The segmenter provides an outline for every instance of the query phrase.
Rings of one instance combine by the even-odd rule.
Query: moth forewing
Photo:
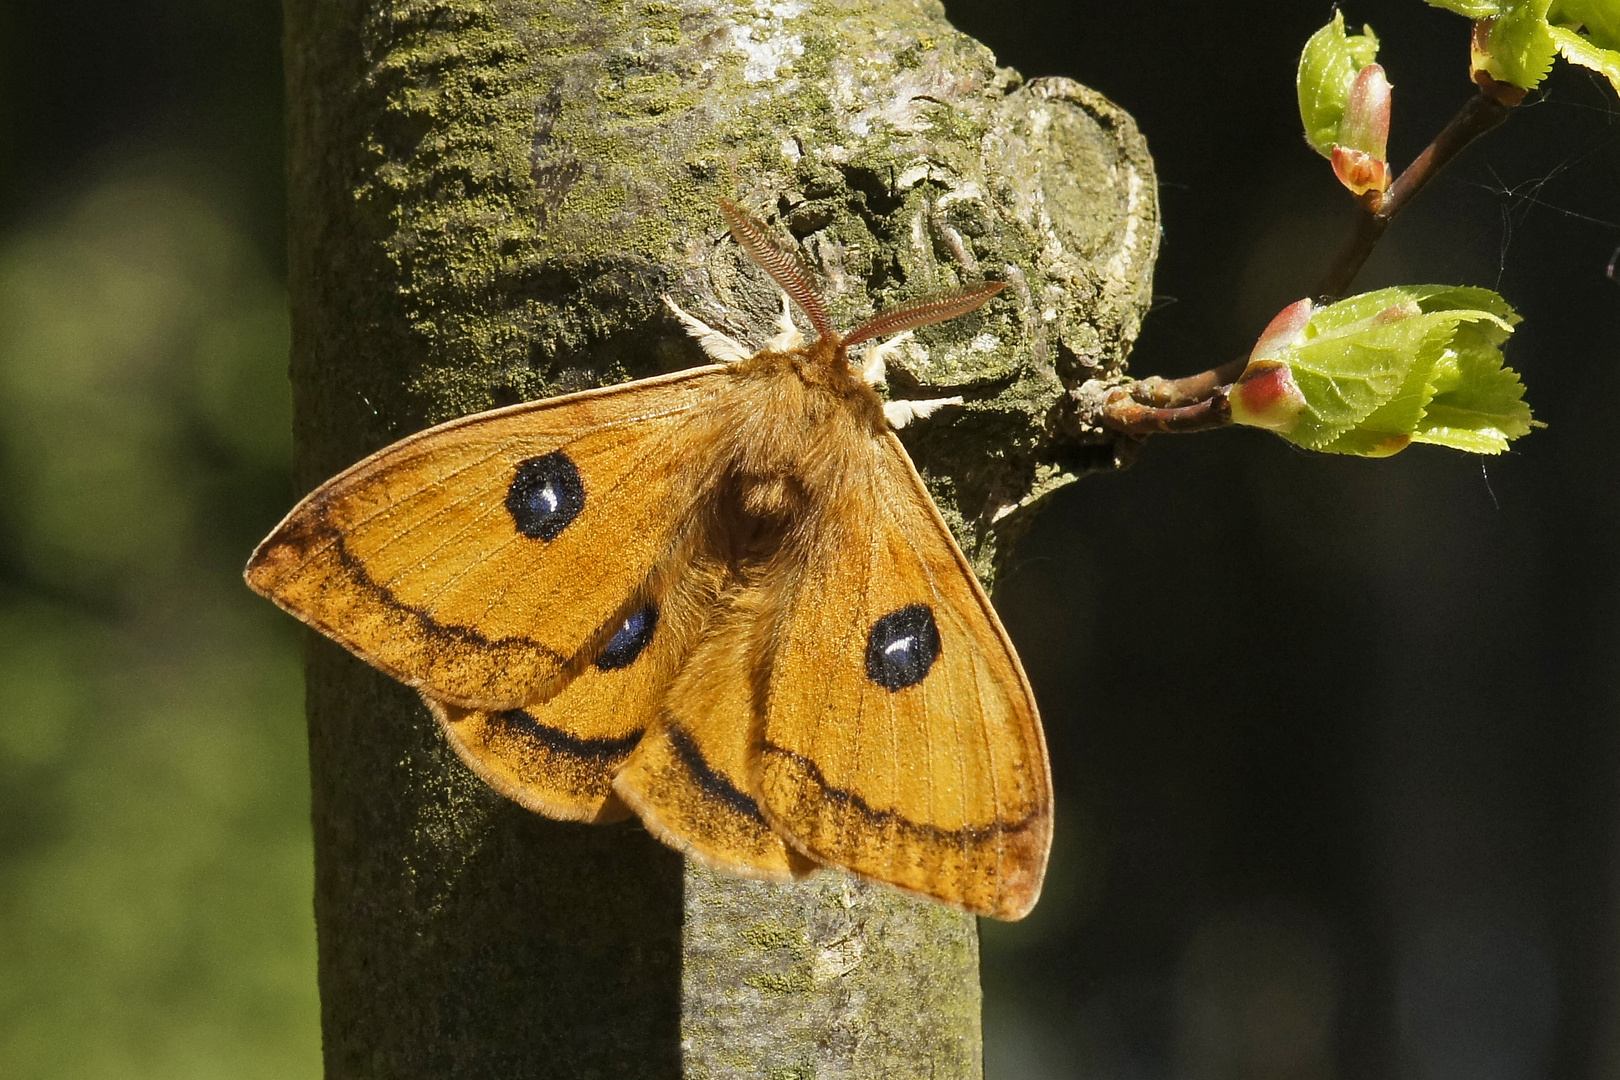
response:
[[[586,642],[599,633],[665,555],[698,496],[693,465],[712,455],[713,430],[700,421],[724,387],[724,367],[711,367],[485,412],[439,425],[387,447],[330,480],[303,500],[256,550],[245,571],[249,586],[376,666],[427,695],[468,708],[505,710],[545,697],[570,675],[570,662]]]

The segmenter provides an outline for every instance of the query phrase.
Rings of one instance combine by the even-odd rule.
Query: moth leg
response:
[[[897,430],[903,428],[913,419],[924,420],[944,406],[959,406],[965,403],[961,396],[951,396],[946,398],[910,400],[893,400],[884,402],[883,407],[885,418],[891,427]]]
[[[891,427],[899,430],[915,419],[925,419],[944,406],[964,404],[960,395],[944,398],[920,400],[891,400],[884,403],[885,418]],[[888,360],[900,347],[912,338],[912,331],[908,330],[870,348],[862,361],[861,374],[864,381],[875,387],[886,385]]]
[[[667,293],[661,298],[671,312],[682,324],[684,328],[698,343],[706,355],[716,362],[730,364],[749,358],[750,354],[747,349],[734,339],[724,333],[709,326],[680,307]]]
[[[805,345],[805,340],[792,318],[790,296],[783,290],[780,294],[781,302],[781,310],[777,323],[777,333],[764,344],[767,350],[785,352],[801,348]]]
[[[861,376],[871,386],[882,386],[887,384],[887,364],[889,357],[897,351],[899,347],[913,338],[913,331],[907,330],[869,349],[864,357]]]

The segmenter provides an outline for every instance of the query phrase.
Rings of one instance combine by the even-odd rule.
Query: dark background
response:
[[[1059,495],[1022,548],[997,597],[1044,708],[1060,802],[1058,842],[1044,900],[1023,924],[984,924],[987,1066],[991,1080],[1066,1078],[1603,1077],[1620,1071],[1616,873],[1620,458],[1609,414],[1620,387],[1620,287],[1604,271],[1620,241],[1620,107],[1587,73],[1561,69],[1508,126],[1474,148],[1397,223],[1357,286],[1436,281],[1496,286],[1527,316],[1507,351],[1546,427],[1492,460],[1422,446],[1379,463],[1308,455],[1256,431],[1154,440],[1127,473],[1089,479]],[[61,0],[0,8],[0,690],[10,706],[0,739],[0,1074],[18,1077],[314,1077],[318,1062],[297,633],[238,584],[244,554],[288,505],[278,5],[270,0]],[[952,0],[950,15],[1026,75],[1070,74],[1133,112],[1158,160],[1165,231],[1155,306],[1132,362],[1136,373],[1185,374],[1243,353],[1272,313],[1309,290],[1355,213],[1299,133],[1291,79],[1299,45],[1332,14],[1326,3],[1094,4]],[[1361,0],[1347,15],[1378,30],[1396,99],[1391,159],[1405,164],[1466,97],[1466,22],[1414,0]]]

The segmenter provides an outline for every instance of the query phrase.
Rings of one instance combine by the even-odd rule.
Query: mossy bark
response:
[[[1146,306],[1158,230],[1152,166],[1128,116],[1067,79],[1024,82],[922,0],[595,3],[529,0],[287,0],[293,354],[300,478],[308,486],[424,424],[498,404],[678,368],[700,359],[658,302],[662,292],[747,342],[769,333],[776,295],[725,239],[715,201],[733,197],[798,239],[841,322],[956,281],[992,276],[1010,287],[982,314],[925,330],[890,374],[898,396],[963,395],[968,403],[906,429],[906,441],[964,547],[985,575],[1042,496],[1113,454],[1103,435],[1074,426],[1068,389],[1117,373]],[[412,695],[322,640],[310,644],[309,697],[324,1035],[329,1077],[971,1077],[979,1075],[977,944],[970,917],[832,873],[790,887],[744,882],[689,867],[633,825],[597,828],[543,821],[494,796],[460,766]]]

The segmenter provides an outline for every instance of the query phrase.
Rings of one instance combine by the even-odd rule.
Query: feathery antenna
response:
[[[761,222],[732,202],[722,199],[719,204],[733,237],[754,262],[769,274],[807,316],[819,336],[836,340],[827,312],[799,256],[780,245]]]
[[[982,282],[933,293],[905,305],[879,313],[850,332],[842,341],[847,348],[878,337],[885,337],[911,329],[951,319],[976,309],[1007,287],[1005,282]]]

